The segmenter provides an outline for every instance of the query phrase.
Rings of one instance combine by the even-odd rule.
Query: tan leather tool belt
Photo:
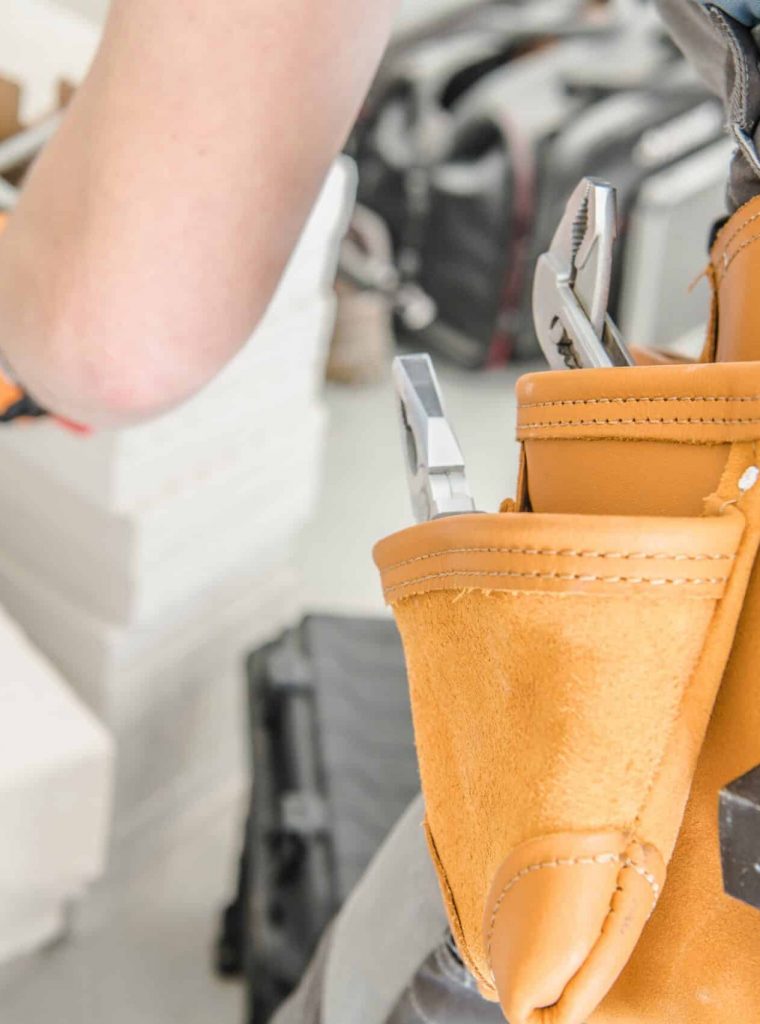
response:
[[[374,555],[403,638],[409,671],[426,813],[426,831],[452,930],[483,995],[500,1002],[510,1024],[704,1024],[760,1021],[760,914],[723,894],[717,831],[717,794],[722,785],[760,763],[760,700],[755,688],[760,666],[760,572],[755,568],[760,530],[760,486],[753,468],[760,465],[760,362],[746,360],[535,374],[519,382],[518,436],[524,449],[518,499],[496,514],[454,516],[410,528],[379,542]],[[717,297],[706,356],[738,360],[760,351],[760,324],[753,262],[760,268],[760,199],[730,220],[717,239],[710,268]]]

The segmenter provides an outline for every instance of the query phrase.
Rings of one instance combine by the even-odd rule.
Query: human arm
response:
[[[319,0],[228,0],[223,6],[205,0],[115,0],[99,53],[59,132],[31,172],[18,207],[0,241],[0,352],[35,400],[62,416],[96,426],[120,425],[153,415],[187,398],[207,383],[243,344],[264,311],[331,162],[342,145],[385,46],[397,0]]]

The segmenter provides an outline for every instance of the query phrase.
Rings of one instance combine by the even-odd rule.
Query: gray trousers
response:
[[[504,1024],[499,1007],[480,998],[473,980],[460,961],[448,932],[444,910],[422,835],[423,801],[418,798],[396,827],[330,929],[298,991],[277,1014],[273,1024]],[[760,40],[760,26],[753,34],[752,16],[760,23],[760,0],[722,0],[704,4],[696,0],[655,0],[675,40],[726,105],[728,129],[737,143],[729,174],[727,194],[730,211],[760,192],[760,162],[757,144],[760,139],[760,76],[755,36]]]
[[[446,917],[422,830],[424,810],[421,796],[416,799],[400,820],[325,937],[297,993],[279,1010],[272,1024],[504,1024],[499,1007],[482,999],[468,970],[462,965],[448,931]]]

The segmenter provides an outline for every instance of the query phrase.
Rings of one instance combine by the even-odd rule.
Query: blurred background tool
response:
[[[666,35],[650,3],[550,3],[475,3],[441,25],[435,21],[402,38],[390,49],[348,148],[359,166],[359,202],[387,224],[398,283],[392,302],[396,335],[401,343],[441,353],[462,366],[475,368],[537,356],[531,313],[532,264],[546,249],[568,198],[580,177],[590,175],[616,182],[620,217],[619,263],[611,282],[610,312],[626,336],[655,347],[674,344],[693,350],[707,312],[707,289],[690,290],[706,246],[705,226],[722,214],[725,167],[732,144],[724,138],[722,108],[695,76]]]
[[[349,230],[341,245],[340,258],[342,273],[336,282],[337,314],[327,367],[327,375],[330,380],[350,385],[374,384],[384,379],[395,345],[392,322],[394,301],[399,286],[398,273],[393,263],[392,243],[388,229],[381,217],[367,207],[357,204],[354,209]]]

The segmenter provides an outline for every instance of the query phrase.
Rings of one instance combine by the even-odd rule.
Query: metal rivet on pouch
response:
[[[760,477],[760,469],[756,466],[749,466],[744,472],[740,478],[738,483],[738,487],[741,492],[745,493],[754,487]]]

